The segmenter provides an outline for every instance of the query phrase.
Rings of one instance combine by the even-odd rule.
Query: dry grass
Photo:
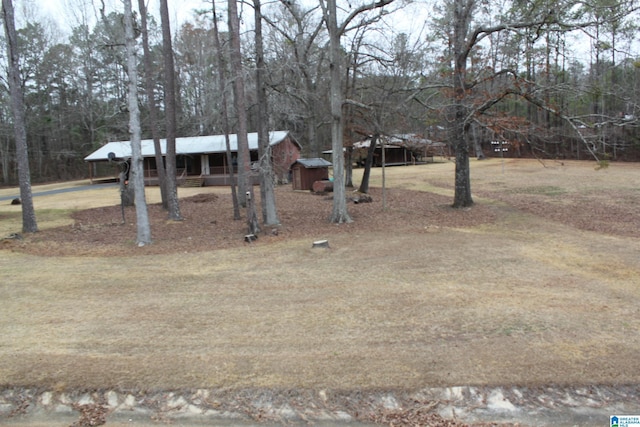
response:
[[[636,164],[617,164],[597,172],[590,163],[541,164],[534,161],[511,161],[502,166],[499,160],[472,163],[473,188],[478,205],[469,212],[493,212],[492,219],[472,226],[439,226],[426,220],[405,226],[369,229],[364,224],[351,229],[318,224],[322,234],[290,234],[285,238],[194,253],[138,254],[133,246],[125,246],[121,256],[45,256],[14,252],[7,243],[0,259],[0,377],[3,385],[67,388],[99,388],[168,389],[202,387],[253,388],[412,389],[430,386],[461,385],[639,383],[640,274],[637,203],[640,185]],[[420,167],[387,169],[387,185],[451,195],[453,168],[450,162]],[[319,237],[330,238],[331,250],[311,250],[311,241]],[[603,230],[590,230],[589,218],[596,224],[614,224]],[[554,218],[558,211],[568,207],[568,218]],[[375,170],[373,185],[380,185],[380,170]],[[635,223],[635,235],[625,228]]]

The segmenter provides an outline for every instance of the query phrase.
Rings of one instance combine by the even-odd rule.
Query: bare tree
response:
[[[17,40],[14,11],[12,0],[2,0],[2,7],[9,65],[8,69],[9,83],[14,121],[15,141],[18,166],[19,181],[23,224],[22,229],[24,233],[33,233],[38,231],[36,217],[32,197],[31,182],[25,121],[25,115],[20,74]]]
[[[177,193],[176,139],[176,99],[175,76],[175,70],[172,45],[170,24],[167,0],[160,0],[160,10],[162,31],[165,86],[166,141],[166,171],[167,179],[166,184],[166,189],[168,200],[168,209],[169,219],[176,221],[182,220]]]
[[[341,65],[342,59],[340,44],[341,33],[337,21],[337,13],[336,0],[327,0],[324,10],[326,24],[330,39],[330,79],[331,127],[332,149],[332,159],[334,183],[333,209],[329,221],[333,223],[348,223],[352,221],[347,209],[346,200],[344,168],[343,137],[343,129],[342,106],[343,102]]]
[[[342,81],[343,77],[342,68],[343,57],[341,51],[340,38],[348,29],[350,24],[358,15],[371,10],[383,7],[393,2],[393,0],[383,0],[363,5],[352,11],[342,23],[338,26],[336,0],[321,0],[321,4],[327,29],[329,34],[330,54],[330,85],[332,152],[334,183],[333,209],[329,221],[333,223],[353,222],[347,210],[346,200],[343,133],[343,120],[342,109],[344,101],[344,95],[342,91]],[[365,20],[357,25],[363,26],[375,21],[375,17],[373,20]]]
[[[141,152],[141,137],[140,114],[138,105],[138,101],[137,82],[138,84],[136,47],[131,6],[131,0],[124,0],[125,41],[127,53],[127,69],[129,80],[128,107],[129,111],[129,125],[130,129],[132,154],[131,161],[131,173],[135,196],[135,204],[137,224],[137,242],[138,246],[143,246],[151,243],[151,233],[146,201],[145,194],[145,190],[143,164],[143,158]]]
[[[276,16],[262,15],[265,20],[274,31],[274,37],[279,36],[283,39],[273,39],[272,44],[278,48],[274,51],[279,58],[278,62],[279,70],[270,72],[270,86],[279,97],[279,102],[274,103],[274,109],[281,105],[279,113],[287,124],[299,132],[304,132],[307,144],[307,152],[310,157],[319,157],[322,147],[316,130],[323,123],[326,109],[322,101],[328,89],[328,83],[325,77],[326,55],[327,51],[323,37],[324,20],[316,18],[315,13],[319,8],[318,4],[305,9],[296,1],[282,1],[280,5],[283,10]]]
[[[262,17],[260,0],[253,0],[255,20],[255,41],[256,63],[256,83],[258,119],[258,135],[260,178],[261,199],[263,219],[264,224],[268,226],[279,224],[276,205],[274,182],[268,126],[267,107],[267,96],[265,82],[265,69],[264,52],[262,32]]]
[[[233,79],[234,95],[234,102],[238,123],[237,135],[238,157],[239,174],[240,200],[241,204],[247,206],[247,221],[249,234],[256,234],[260,231],[254,204],[255,200],[253,193],[253,187],[248,140],[245,92],[244,79],[242,71],[239,20],[236,0],[228,0],[228,18],[231,43],[231,71]]]
[[[487,116],[488,112],[502,101],[513,96],[524,100],[533,108],[552,113],[568,123],[580,138],[585,139],[578,130],[577,120],[571,118],[557,106],[549,105],[545,100],[545,89],[530,76],[523,78],[519,72],[509,66],[493,70],[482,69],[483,74],[476,73],[472,77],[468,64],[474,52],[479,51],[483,41],[496,34],[518,34],[523,31],[527,33],[541,34],[549,30],[565,32],[588,27],[594,23],[582,17],[568,5],[559,3],[553,7],[545,4],[533,14],[511,16],[496,24],[471,26],[480,3],[476,0],[451,0],[448,4],[451,17],[445,25],[450,29],[451,67],[451,88],[448,92],[449,105],[447,109],[449,125],[449,137],[456,154],[455,187],[453,207],[464,208],[472,205],[469,157],[469,132],[473,123],[482,124],[480,119]],[[558,9],[563,7],[569,8],[566,13]],[[565,16],[570,16],[565,20],[561,20]]]
[[[367,152],[361,184],[358,191],[362,193],[368,193],[369,189],[369,185],[370,173],[373,161],[374,152],[378,142],[379,136],[380,136],[378,132],[375,132],[371,137],[369,146]]]
[[[169,204],[167,190],[167,184],[166,171],[160,141],[160,133],[158,127],[158,111],[153,88],[154,84],[152,77],[153,62],[151,56],[149,41],[147,11],[145,0],[138,0],[138,5],[141,17],[141,28],[143,47],[145,78],[145,88],[149,112],[149,118],[152,137],[154,143],[156,166],[163,208],[169,210]]]
[[[466,118],[467,110],[465,102],[467,61],[470,51],[467,39],[472,16],[475,6],[475,0],[454,0],[453,33],[453,71],[452,75],[453,95],[452,118],[450,136],[452,143],[455,148],[456,157],[454,207],[462,208],[472,205],[473,201],[471,196],[469,154],[469,146],[466,138],[468,125]]]
[[[408,37],[404,34],[398,35],[390,47],[387,40],[384,47],[372,44],[366,40],[367,27],[362,27],[352,39],[352,44],[348,71],[350,75],[346,100],[347,128],[345,134],[351,136],[352,142],[363,136],[370,136],[370,145],[364,163],[364,170],[359,190],[362,194],[368,192],[370,174],[376,146],[380,140],[409,127],[413,129],[417,122],[411,123],[411,113],[410,104],[412,97],[406,94],[412,82],[419,81],[422,68],[422,56],[418,48],[408,46]],[[347,164],[347,178],[351,165]],[[420,123],[424,122],[421,116]]]
[[[217,81],[220,93],[222,94],[221,98],[221,111],[225,136],[226,154],[227,162],[229,169],[229,175],[234,216],[235,221],[240,219],[239,203],[237,193],[235,173],[233,169],[233,163],[230,142],[230,127],[228,109],[228,100],[226,87],[226,69],[225,56],[222,49],[222,45],[220,41],[220,34],[218,26],[218,19],[216,11],[215,0],[212,3],[214,42],[217,51],[218,77]]]

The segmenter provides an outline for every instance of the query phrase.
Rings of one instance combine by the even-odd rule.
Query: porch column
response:
[[[210,175],[209,155],[207,154],[201,154],[201,175]]]

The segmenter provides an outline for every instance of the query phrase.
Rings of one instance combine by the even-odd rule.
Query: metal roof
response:
[[[176,154],[180,155],[218,153],[226,152],[226,148],[225,135],[212,135],[210,136],[182,137],[176,139]],[[116,142],[109,142],[83,159],[88,162],[95,161],[105,161],[109,160],[108,153],[115,153],[115,159],[127,159],[131,157],[131,145],[130,141],[120,141]],[[141,141],[142,157],[151,157],[155,156],[154,144],[152,139],[146,139]],[[281,142],[289,135],[289,131],[274,131],[269,133],[270,146],[276,145]],[[258,150],[258,137],[257,133],[248,133],[249,150]],[[237,137],[234,133],[229,136],[230,147],[232,152],[237,151]],[[161,139],[160,142],[162,153],[166,154],[166,139]]]
[[[384,143],[386,148],[401,148],[409,146],[428,146],[436,143],[432,141],[415,134],[397,134],[399,135],[383,136],[379,136],[378,145]],[[353,147],[357,149],[362,149],[369,148],[371,143],[372,137],[367,137],[366,139],[353,143]]]
[[[301,158],[296,161],[296,162],[301,164],[306,168],[319,168],[332,166],[332,163],[324,159],[320,158]]]

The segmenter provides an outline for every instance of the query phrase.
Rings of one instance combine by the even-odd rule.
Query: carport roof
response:
[[[198,154],[221,153],[226,152],[226,148],[225,135],[212,135],[208,136],[184,137],[176,138],[176,154],[181,155]],[[114,153],[114,159],[127,159],[131,157],[131,145],[130,141],[119,141],[117,142],[109,142],[83,159],[88,162],[103,161],[109,161],[109,153]],[[155,156],[154,144],[152,139],[146,139],[141,141],[142,157],[151,157]],[[289,131],[274,131],[269,133],[270,146],[276,145],[284,140],[289,135]],[[248,133],[249,150],[258,150],[258,137],[257,133]],[[229,136],[231,152],[237,152],[237,137],[234,133]],[[166,139],[160,139],[162,153],[166,155]]]

